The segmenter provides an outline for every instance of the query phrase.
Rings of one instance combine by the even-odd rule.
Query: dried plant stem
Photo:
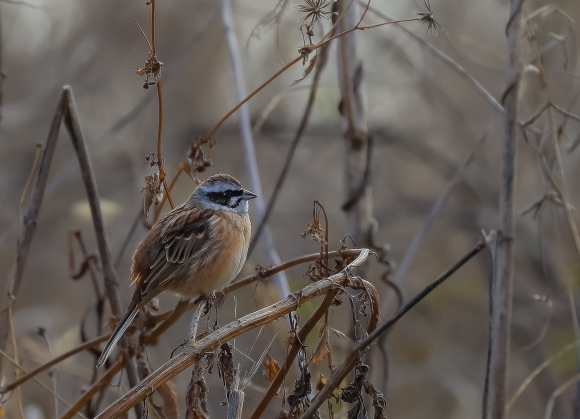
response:
[[[301,418],[306,419],[312,418],[324,401],[328,399],[334,390],[339,386],[342,381],[353,369],[360,354],[364,350],[382,334],[388,330],[410,310],[415,306],[430,293],[452,275],[466,263],[486,247],[485,241],[481,241],[451,267],[443,273],[432,283],[410,300],[390,319],[379,326],[366,337],[358,342],[342,364],[336,369],[323,388],[312,401],[310,406]]]
[[[196,341],[197,332],[200,320],[205,308],[207,304],[207,300],[201,300],[197,305],[194,310],[194,314],[193,314],[189,329],[188,336],[188,342],[192,344]]]
[[[256,156],[254,141],[252,133],[249,109],[246,102],[240,108],[240,131],[244,148],[245,159],[249,174],[251,190],[257,195],[254,206],[258,223],[262,223],[265,218],[265,211],[264,200]],[[246,96],[244,77],[240,52],[233,25],[233,21],[230,0],[222,0],[222,19],[226,32],[226,41],[232,65],[236,89],[237,100],[242,102]],[[269,228],[265,226],[262,234],[256,235],[256,239],[261,241],[262,245],[268,256],[270,263],[277,265],[281,263],[280,258],[274,244]],[[279,297],[284,299],[290,292],[290,290],[286,276],[284,272],[279,272],[274,279]]]
[[[61,121],[65,124],[70,136],[77,155],[90,207],[105,280],[105,288],[112,311],[118,318],[122,314],[117,289],[118,285],[112,264],[110,250],[102,216],[98,192],[86,145],[81,129],[78,114],[70,86],[65,86],[55,113],[48,138],[35,180],[29,204],[22,218],[22,226],[18,241],[16,262],[9,283],[8,290],[0,319],[0,349],[5,347],[9,326],[9,312],[13,307],[21,280],[29,248],[35,229],[46,186],[50,165],[56,148]],[[129,362],[126,367],[128,379],[131,386],[138,383],[135,366]],[[126,339],[120,345],[126,349]],[[138,415],[142,413],[139,406]]]
[[[502,105],[492,96],[487,89],[464,68],[450,57],[421,38],[401,25],[396,22],[396,26],[398,27],[424,47],[436,57],[451,68],[467,81],[474,86],[477,91],[499,112],[503,113],[504,109]],[[367,9],[383,20],[392,21],[394,20],[374,7],[369,5]],[[362,6],[367,6],[362,0],[358,0],[358,3]]]
[[[369,178],[365,174],[369,162],[368,155],[369,140],[364,99],[362,62],[358,58],[356,43],[356,33],[347,31],[360,25],[360,20],[356,24],[356,7],[346,8],[345,0],[338,0],[338,9],[345,16],[338,27],[346,34],[338,39],[338,63],[339,86],[341,98],[342,129],[344,140],[345,165],[344,169],[345,189],[347,200],[355,196],[358,198],[351,204],[346,212],[348,233],[359,246],[366,247],[370,245],[368,233],[374,221],[372,210],[372,193],[368,183]],[[366,180],[367,184],[363,185]]]
[[[215,331],[206,337],[190,345],[186,346],[182,352],[164,364],[121,398],[104,410],[97,418],[102,419],[109,419],[116,418],[125,413],[132,407],[152,394],[160,386],[187,368],[199,361],[206,352],[215,350],[223,343],[262,325],[269,323],[293,311],[301,304],[326,293],[335,287],[344,285],[348,279],[350,270],[361,265],[366,259],[369,253],[368,249],[360,249],[358,257],[342,271],[326,279],[314,283],[304,288],[300,293],[290,295],[285,299],[241,318]]]
[[[158,123],[157,146],[157,154],[160,176],[163,181],[165,192],[164,197],[166,196],[172,209],[175,207],[174,203],[170,194],[170,190],[167,185],[165,172],[163,167],[164,163],[161,154],[162,129],[163,123],[163,113],[161,80],[157,80],[156,84],[158,100]],[[154,10],[154,0],[152,3],[152,10]],[[153,48],[155,44],[153,41]],[[154,33],[154,30],[151,32]]]
[[[71,86],[65,86],[63,90],[66,105],[63,117],[63,121],[69,133],[78,158],[90,208],[101,261],[106,293],[113,313],[118,319],[123,315],[118,290],[118,283],[114,269],[110,248],[101,211],[99,195],[92,166],[82,132],[79,118]],[[138,381],[137,371],[134,361],[128,361],[125,366],[129,383],[133,387]],[[128,349],[128,341],[126,337],[121,339],[120,344],[124,351]],[[142,408],[139,404],[136,408],[137,417],[142,416]]]
[[[580,373],[577,373],[566,381],[555,390],[552,394],[547,404],[544,419],[551,419],[553,409],[555,404],[556,398],[570,387],[576,383],[580,381]]]
[[[4,394],[9,392],[35,376],[72,356],[85,350],[93,348],[99,345],[99,344],[108,340],[111,334],[106,335],[100,336],[75,348],[56,357],[44,364],[24,375],[17,380],[5,386],[0,388],[0,394]]]
[[[44,196],[50,167],[56,146],[65,106],[63,94],[60,99],[53,119],[46,144],[35,177],[30,198],[21,218],[17,241],[16,258],[11,271],[6,291],[3,295],[0,316],[0,349],[3,350],[6,346],[10,329],[9,315],[14,306],[20,286],[30,246],[36,229],[38,217]]]
[[[19,364],[18,355],[18,351],[13,320],[13,306],[9,308],[9,315],[8,313],[9,318],[10,332],[12,343],[14,360],[14,364],[17,365]],[[17,386],[16,393],[18,406],[21,419],[24,419],[24,410],[22,400],[22,395],[21,388]],[[20,374],[21,369],[17,367],[15,370],[15,376],[17,380]]]
[[[250,256],[257,242],[257,238],[260,237],[262,230],[266,224],[272,212],[277,199],[285,181],[298,144],[301,139],[308,124],[315,100],[318,87],[322,73],[327,63],[329,42],[322,47],[318,53],[316,67],[314,74],[312,83],[310,87],[309,97],[298,128],[289,149],[280,174],[277,179],[275,186],[261,221],[257,228],[253,238],[249,246],[248,257]]]
[[[70,357],[82,351],[96,347],[99,344],[106,341],[110,338],[110,334],[98,337],[75,348],[51,360],[32,371],[26,374],[18,380],[11,383],[4,387],[0,388],[0,394],[4,394],[14,389],[44,371]],[[222,291],[227,294],[257,281],[270,277],[276,273],[304,263],[312,262],[319,257],[319,253],[299,257],[277,266],[266,269],[260,273],[243,279],[229,286]],[[146,345],[151,345],[155,344],[160,335],[179,319],[184,312],[195,308],[196,304],[192,302],[186,305],[183,311],[179,305],[175,309],[158,315],[153,317],[154,322],[161,324],[148,335],[144,339],[143,343]],[[340,255],[345,258],[350,258],[358,256],[360,252],[359,250],[340,251]],[[339,255],[338,251],[329,252],[329,257],[334,257]]]
[[[92,397],[105,388],[109,383],[124,367],[124,363],[118,361],[110,368],[109,368],[103,376],[80,396],[78,400],[66,411],[60,419],[72,419],[92,398]]]
[[[561,358],[565,354],[572,349],[577,349],[580,343],[580,341],[576,341],[565,346],[557,353],[544,361],[535,369],[528,376],[517,389],[508,402],[506,408],[508,412],[512,407],[515,403],[518,398],[523,392],[535,377],[539,375],[542,371],[553,363],[557,359]]]
[[[164,195],[160,203],[157,208],[154,218],[154,222],[157,222],[161,214],[164,204],[169,196],[181,174],[185,171],[180,167],[177,173],[176,173],[168,187],[167,187],[166,183],[164,183],[164,187],[167,192],[168,190],[168,193]]]
[[[338,290],[329,290],[326,295],[325,298],[299,331],[298,338],[294,340],[288,352],[285,360],[264,396],[252,414],[250,419],[259,419],[263,414],[272,399],[277,393],[292,365],[302,345],[301,344],[306,338],[329,309],[335,297]]]
[[[455,188],[463,180],[465,171],[469,166],[478,150],[485,140],[487,136],[487,130],[475,143],[464,162],[458,167],[454,175],[447,183],[436,199],[429,213],[423,222],[420,228],[415,235],[404,256],[400,265],[395,274],[393,281],[395,285],[399,285],[404,278],[414,256],[420,244],[432,225],[437,216]],[[393,294],[389,293],[388,297],[383,300],[381,310],[385,313],[392,303]]]
[[[49,387],[41,381],[35,377],[33,377],[33,380],[47,391],[57,399],[63,403],[67,406],[71,405],[65,400],[57,394]],[[24,369],[11,357],[3,350],[0,349],[0,355],[9,360],[15,367],[24,372]],[[76,414],[82,418],[87,419],[82,413],[78,412]]]
[[[398,24],[408,22],[413,22],[420,21],[420,18],[409,18],[411,19],[396,20],[392,20],[371,25],[365,26],[360,26],[360,21],[358,26],[353,27],[327,39],[317,45],[319,47],[324,45],[335,39],[339,38],[354,31],[359,30],[364,31],[368,29],[372,29],[383,26],[391,24]]]
[[[271,384],[266,393],[253,413],[250,419],[259,419],[263,414],[272,399],[277,393],[289,371],[292,364],[302,346],[302,344],[313,329],[320,320],[328,311],[338,291],[339,290],[330,290],[322,302],[298,332],[298,339],[294,340],[283,364]],[[367,333],[371,332],[377,327],[379,320],[379,300],[377,291],[369,282],[363,281],[364,287],[368,290],[371,297],[371,309],[372,317],[367,327]]]
[[[516,176],[517,154],[516,138],[518,129],[518,97],[521,68],[521,62],[519,58],[518,31],[520,21],[519,17],[524,0],[510,0],[510,14],[506,30],[508,42],[508,60],[506,74],[507,87],[503,97],[503,103],[505,111],[505,131],[503,161],[503,180],[500,194],[499,213],[499,228],[497,234],[496,257],[496,271],[494,276],[493,297],[493,314],[491,372],[492,376],[491,395],[491,414],[493,419],[503,419],[506,413],[507,387],[511,331],[511,318],[514,266],[515,212],[514,196],[516,184]]]
[[[245,395],[244,392],[236,388],[234,388],[229,394],[227,405],[227,412],[226,419],[241,419],[242,417],[244,398]],[[236,382],[237,385],[237,379]]]
[[[204,137],[203,142],[208,142],[225,121],[243,105],[247,102],[260,91],[288,69],[301,60],[302,60],[302,56],[298,56],[279,70],[272,76],[261,85],[253,91],[226,114],[218,122]]]

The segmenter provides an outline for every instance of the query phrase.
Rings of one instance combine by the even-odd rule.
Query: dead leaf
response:
[[[145,185],[142,189],[142,192],[144,192],[144,211],[145,215],[147,215],[152,204],[159,204],[163,198],[164,192],[163,183],[160,177],[158,172],[151,176],[145,176]]]
[[[161,398],[163,403],[163,410],[165,419],[179,419],[179,411],[177,401],[177,396],[173,389],[176,385],[170,381],[168,381],[158,388],[157,392]]]
[[[317,382],[316,389],[317,391],[321,391],[326,384],[327,381],[325,377],[321,374],[318,381]]]
[[[321,339],[317,347],[314,355],[312,359],[312,363],[316,364],[322,361],[326,355],[330,352],[329,350],[328,343],[324,337],[323,339]]]
[[[280,367],[278,362],[267,353],[263,361],[264,373],[264,377],[271,383],[274,379],[280,370]]]
[[[338,337],[343,338],[347,338],[347,336],[342,332],[333,328],[329,328],[329,330],[335,333]]]
[[[78,271],[74,274],[74,266],[71,266],[71,277],[73,280],[77,280],[82,278],[86,273],[90,267],[90,263],[92,260],[95,264],[98,263],[98,258],[96,255],[92,254],[86,257],[81,264]]]
[[[303,80],[311,73],[315,66],[317,58],[317,55],[315,55],[310,61],[308,67],[305,69],[304,74],[302,77],[294,81],[291,85],[292,86],[298,83]]]

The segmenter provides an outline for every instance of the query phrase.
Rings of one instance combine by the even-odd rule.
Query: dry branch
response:
[[[109,419],[116,418],[123,414],[136,404],[153,394],[157,388],[175,376],[201,359],[205,353],[215,350],[222,344],[253,329],[273,321],[295,310],[301,304],[312,299],[325,294],[330,290],[347,285],[350,273],[353,268],[358,267],[365,261],[369,254],[368,249],[360,249],[358,257],[342,271],[326,279],[313,283],[297,293],[289,295],[286,299],[236,320],[212,333],[206,337],[192,344],[187,345],[182,352],[167,362],[126,394],[102,412],[97,418],[102,419]]]
[[[248,104],[246,103],[240,107],[240,131],[244,148],[244,154],[249,175],[251,190],[258,196],[255,200],[255,206],[256,216],[258,223],[265,223],[265,213],[264,200],[256,156],[254,141],[252,133],[249,109]],[[237,39],[235,35],[230,0],[222,0],[222,18],[226,33],[226,40],[231,60],[235,83],[237,100],[241,102],[246,96],[246,92],[242,62]],[[265,225],[263,233],[259,232],[255,236],[255,240],[260,240],[271,264],[280,264],[281,260],[275,247],[269,228]],[[290,292],[288,281],[284,272],[281,272],[276,275],[274,280],[277,288],[279,297],[284,299]]]
[[[301,418],[306,419],[312,418],[325,400],[329,398],[333,391],[339,386],[342,381],[354,368],[361,353],[382,334],[388,330],[410,310],[438,286],[451,276],[466,263],[486,247],[486,243],[481,241],[450,268],[439,276],[437,279],[409,301],[390,319],[382,324],[367,336],[358,342],[342,364],[335,370],[323,388],[312,401],[311,405]]]
[[[298,333],[298,339],[294,340],[285,360],[266,393],[253,413],[250,419],[259,419],[262,415],[282,384],[302,346],[302,344],[321,318],[327,313],[336,295],[338,290],[330,290],[323,301],[312,315],[306,322]],[[369,292],[371,301],[371,318],[367,327],[367,332],[370,333],[377,327],[379,320],[379,296],[374,286],[368,282],[363,280],[363,288]]]
[[[523,0],[510,0],[510,14],[506,30],[508,41],[508,60],[506,74],[507,87],[502,100],[505,111],[505,131],[503,161],[503,180],[500,194],[499,213],[499,226],[497,234],[496,257],[495,255],[496,268],[493,289],[493,314],[491,372],[492,376],[491,399],[491,413],[493,419],[503,419],[506,411],[507,391],[507,380],[510,348],[512,295],[514,267],[515,213],[514,197],[516,182],[516,139],[518,128],[518,97],[521,67],[519,52],[518,37],[520,16]]]
[[[356,33],[348,30],[359,26],[362,18],[357,22],[355,7],[349,7],[351,3],[344,0],[337,2],[340,15],[344,17],[338,26],[344,34],[338,38],[338,64],[339,86],[341,98],[339,108],[342,118],[342,126],[345,145],[345,164],[344,168],[347,200],[352,201],[356,196],[356,201],[352,203],[347,211],[347,232],[359,246],[368,247],[368,234],[373,222],[372,205],[372,195],[369,183],[369,176],[365,176],[370,163],[368,147],[370,147],[366,118],[363,84],[364,73],[362,61],[358,59],[356,43]]]
[[[18,241],[16,262],[12,273],[0,320],[0,350],[5,346],[9,328],[4,326],[9,319],[8,315],[13,306],[20,284],[30,244],[33,237],[46,186],[51,162],[56,148],[61,121],[65,124],[73,144],[79,163],[92,216],[104,277],[106,293],[113,312],[118,318],[122,315],[122,311],[118,294],[118,284],[112,263],[110,250],[101,211],[98,191],[88,152],[81,129],[78,114],[71,87],[65,86],[58,103],[42,158],[35,179],[30,200],[27,208],[22,217],[22,226]],[[138,382],[135,365],[129,361],[126,365],[128,379],[131,387]],[[127,348],[126,338],[121,346]],[[139,407],[138,414],[142,413]]]

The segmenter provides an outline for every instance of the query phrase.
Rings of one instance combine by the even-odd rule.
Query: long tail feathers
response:
[[[109,356],[114,349],[126,330],[129,326],[137,314],[139,310],[144,304],[134,304],[126,313],[109,340],[98,361],[96,368],[98,369],[103,366]]]

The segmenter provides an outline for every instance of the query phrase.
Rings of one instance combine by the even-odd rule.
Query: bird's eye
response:
[[[227,197],[225,193],[221,192],[209,192],[207,195],[208,197],[213,203],[224,206],[227,206],[229,202],[229,197]]]

